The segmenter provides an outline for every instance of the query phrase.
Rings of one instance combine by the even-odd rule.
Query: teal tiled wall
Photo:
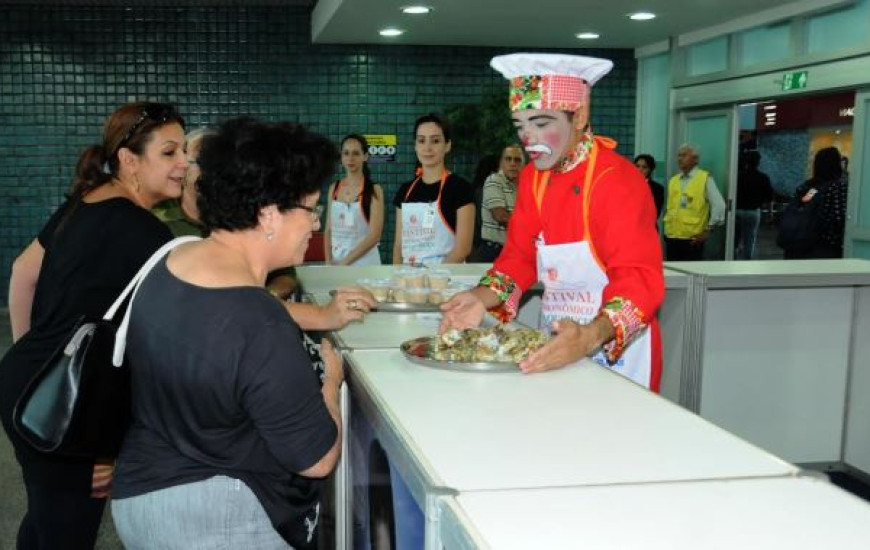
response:
[[[174,102],[187,119],[189,129],[244,114],[271,120],[299,120],[337,141],[345,133],[396,134],[399,140],[397,163],[372,165],[373,174],[391,198],[397,187],[411,176],[415,159],[411,137],[415,117],[456,104],[474,102],[505,87],[505,81],[487,66],[490,58],[505,49],[431,46],[310,45],[309,13],[306,9],[273,7],[42,7],[6,5],[0,18],[0,229],[0,304],[6,304],[10,265],[17,254],[31,241],[68,189],[80,149],[99,140],[102,119],[123,102],[144,99]],[[612,58],[617,68],[595,88],[592,118],[595,129],[620,141],[619,151],[631,155],[633,145],[636,63],[630,50],[576,50],[581,53]],[[470,179],[477,159],[464,155],[449,160],[452,169]],[[391,251],[393,220],[391,211],[385,227],[383,251]]]

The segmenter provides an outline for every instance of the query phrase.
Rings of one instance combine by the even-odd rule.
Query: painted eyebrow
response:
[[[556,117],[551,115],[536,115],[529,118],[529,121],[534,121],[542,119],[549,120],[556,120]]]

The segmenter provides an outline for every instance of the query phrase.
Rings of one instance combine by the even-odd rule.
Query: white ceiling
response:
[[[318,0],[312,15],[312,41],[318,43],[493,46],[533,48],[633,48],[650,44],[687,32],[712,26],[783,5],[807,3],[793,0]],[[412,4],[423,4],[434,8],[430,14],[422,16],[404,15],[399,8]],[[378,29],[393,25],[406,31],[402,36],[388,39],[378,36]],[[645,22],[630,21],[626,16],[637,11],[650,11],[657,14],[658,18]],[[591,30],[600,34],[600,39],[590,41],[578,40],[574,34]]]

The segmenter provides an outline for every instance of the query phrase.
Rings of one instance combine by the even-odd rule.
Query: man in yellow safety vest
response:
[[[678,150],[678,165],[680,172],[671,178],[667,187],[664,229],[667,261],[695,261],[703,259],[704,244],[714,228],[725,223],[726,204],[720,193],[712,176],[708,171],[698,168],[699,154],[696,147],[684,143]]]

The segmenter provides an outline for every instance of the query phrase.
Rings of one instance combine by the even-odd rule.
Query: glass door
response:
[[[685,143],[695,146],[698,150],[700,156],[698,166],[711,174],[727,206],[725,227],[714,231],[705,243],[704,260],[733,260],[734,236],[734,217],[733,206],[736,195],[736,186],[732,181],[736,163],[735,144],[737,139],[736,118],[733,107],[716,109],[688,110],[680,111],[676,145],[672,150],[676,152],[678,147]],[[669,164],[675,165],[675,158]],[[675,168],[672,173],[677,173]]]
[[[870,259],[870,88],[858,91],[855,100],[853,131],[853,159],[848,167],[849,177],[849,188],[847,218],[844,243],[844,256]]]

